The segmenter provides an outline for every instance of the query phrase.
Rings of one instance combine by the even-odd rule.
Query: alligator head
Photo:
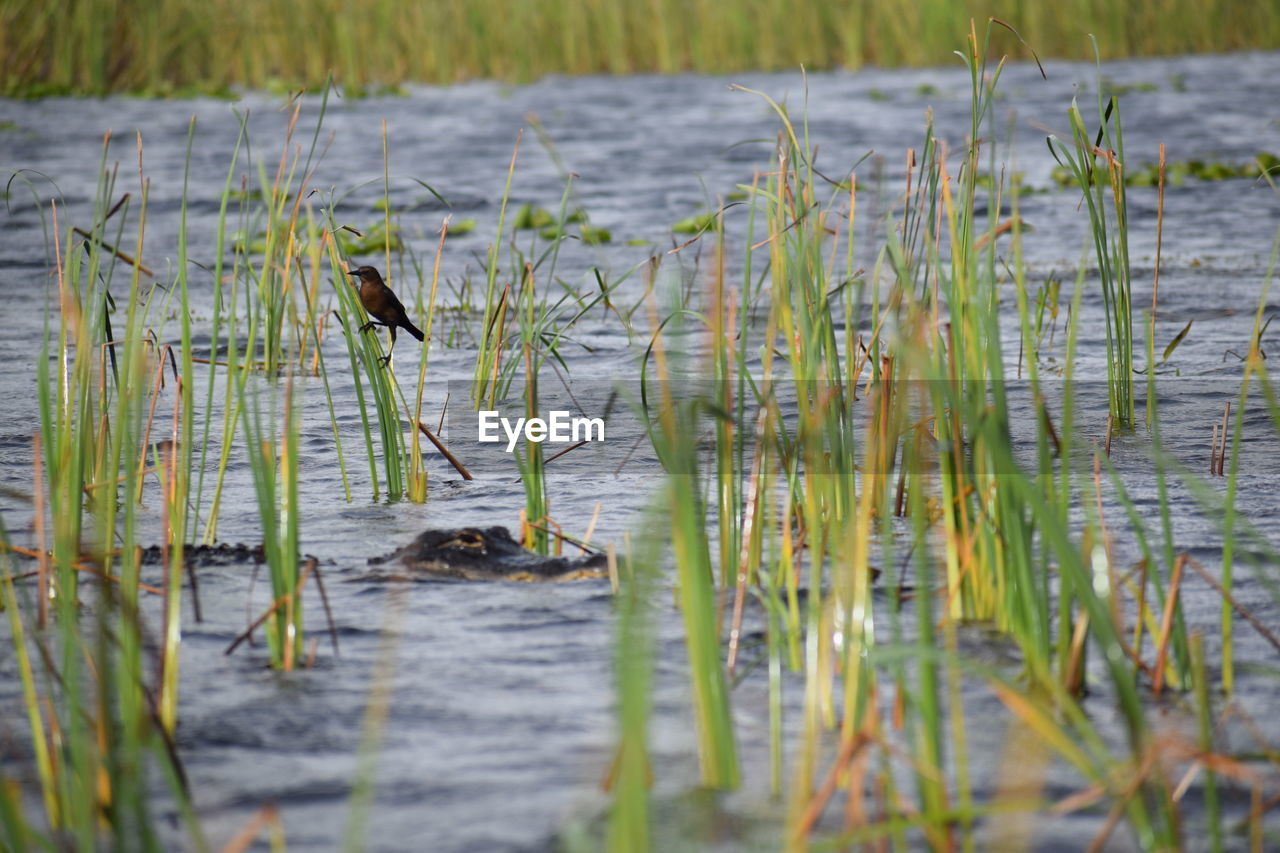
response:
[[[369,560],[371,565],[393,564],[406,570],[408,576],[430,575],[435,577],[474,580],[497,580],[538,582],[608,577],[607,557],[599,553],[578,557],[542,556],[524,548],[513,539],[505,527],[494,526],[485,528],[473,527],[424,531],[411,543],[386,556]]]

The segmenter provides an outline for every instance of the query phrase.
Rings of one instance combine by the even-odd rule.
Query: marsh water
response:
[[[308,620],[320,639],[315,668],[284,674],[268,670],[261,646],[222,652],[266,602],[266,584],[247,565],[205,566],[199,575],[204,621],[184,623],[179,745],[202,824],[215,844],[227,840],[266,803],[278,804],[291,850],[334,849],[346,824],[361,732],[380,664],[390,663],[390,700],[374,772],[375,796],[367,827],[370,849],[457,851],[541,850],[601,812],[614,744],[614,610],[607,581],[558,584],[373,583],[362,579],[368,557],[386,553],[428,527],[516,524],[525,499],[513,465],[464,482],[436,459],[426,503],[372,501],[343,345],[336,334],[325,344],[353,496],[345,500],[325,399],[317,382],[303,382],[302,549],[321,558],[335,614],[341,653],[333,653],[314,605]],[[711,248],[671,233],[672,223],[715,207],[768,164],[778,125],[765,101],[730,84],[766,92],[806,116],[822,172],[840,178],[859,161],[858,245],[876,247],[903,184],[907,148],[920,149],[929,110],[939,135],[959,151],[969,127],[968,73],[960,64],[943,69],[705,76],[549,78],[525,87],[490,83],[410,88],[405,95],[330,100],[319,140],[323,155],[311,186],[340,193],[336,219],[363,232],[382,219],[383,119],[387,121],[391,201],[409,248],[429,264],[443,216],[477,225],[445,243],[440,301],[448,306],[475,300],[483,269],[517,132],[524,127],[511,201],[556,209],[565,188],[561,168],[575,174],[572,203],[613,236],[607,245],[566,242],[555,273],[572,287],[590,291],[595,267],[614,280],[657,255],[662,278],[700,291]],[[212,298],[208,272],[219,201],[243,113],[250,133],[249,187],[279,159],[287,120],[284,96],[249,93],[236,102],[56,99],[0,103],[0,168],[33,170],[11,184],[0,246],[0,512],[17,543],[33,544],[31,447],[38,420],[35,385],[41,337],[55,303],[50,199],[57,199],[58,228],[91,224],[104,132],[112,132],[107,164],[119,163],[118,190],[138,192],[138,134],[150,187],[143,261],[167,284],[174,275],[188,121],[197,117],[188,191],[196,342],[207,353]],[[1235,396],[1280,218],[1280,197],[1261,180],[1238,178],[1171,186],[1166,194],[1156,340],[1159,351],[1194,321],[1162,373],[1167,447],[1198,474],[1207,470],[1211,425]],[[1280,151],[1280,53],[1106,63],[1100,74],[1120,92],[1129,168],[1154,162],[1162,142],[1171,161],[1247,162],[1262,151]],[[696,799],[697,765],[679,614],[664,596],[659,615],[651,736],[662,822],[696,850],[777,844],[768,821],[782,812],[768,792],[766,678],[761,667],[734,689],[733,708],[747,772],[743,790],[700,812],[676,808]],[[1047,62],[1044,80],[1033,63],[1006,69],[995,109],[1022,180],[1029,287],[1056,276],[1068,292],[1082,261],[1093,266],[1078,192],[1054,184],[1045,131],[1066,132],[1070,98],[1092,105],[1099,72],[1092,64]],[[640,453],[629,463],[549,476],[552,513],[566,531],[580,536],[600,507],[593,540],[619,543],[638,526],[660,475],[649,454]],[[1273,542],[1280,541],[1280,446],[1261,403],[1249,410],[1238,506]],[[593,312],[562,350],[570,377],[634,380],[642,345]],[[1236,702],[1273,745],[1280,736],[1274,649],[1240,624]],[[976,798],[994,794],[1007,714],[979,685],[966,689]],[[1173,488],[1176,541],[1212,571],[1221,563],[1221,531],[1187,487]],[[10,652],[0,653],[0,745],[6,774],[25,776],[29,750]],[[260,525],[247,466],[236,451],[216,531],[223,542],[258,542]],[[1149,304],[1156,235],[1156,190],[1134,187],[1129,194],[1136,303]],[[433,382],[469,378],[476,348],[462,316],[444,315],[430,363]],[[1141,513],[1158,512],[1142,430],[1116,439],[1112,454]],[[1086,274],[1078,357],[1083,378],[1105,376],[1102,299]],[[1105,821],[1104,811],[1036,818],[1039,849],[1078,849]],[[1184,591],[1184,605],[1213,662],[1220,598],[1195,578]],[[1247,565],[1237,575],[1236,596],[1264,624],[1280,624],[1276,602]],[[1080,393],[1082,430],[1097,437],[1106,430],[1105,384]],[[976,631],[965,643],[975,655],[1016,666],[1002,642]],[[1085,786],[1069,768],[1054,766],[1045,795],[1062,799]],[[390,281],[408,305],[419,276],[393,261]],[[307,98],[294,144],[308,146],[320,100]],[[1105,730],[1120,731],[1105,695],[1085,705]],[[1227,725],[1220,735],[1230,747],[1258,751],[1245,727]],[[1173,699],[1149,710],[1175,728],[1190,719]],[[740,248],[746,206],[726,210],[726,231]],[[396,366],[406,384],[417,365],[403,333]],[[633,273],[614,301],[639,300],[645,276]],[[798,725],[799,679],[787,682],[786,713]],[[547,247],[533,231],[519,234],[520,246],[535,253]],[[1121,536],[1116,547],[1128,565],[1137,559],[1137,545]],[[156,320],[161,340],[177,341],[177,323]],[[1264,333],[1262,347],[1280,352],[1280,328]],[[1227,786],[1227,803],[1238,810],[1249,794]],[[740,275],[740,252],[728,252],[729,276]],[[449,200],[447,210],[415,177]],[[384,266],[378,251],[360,261]]]

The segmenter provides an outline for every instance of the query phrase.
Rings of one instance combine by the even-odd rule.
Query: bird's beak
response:
[[[349,270],[346,274],[350,276],[358,276],[360,271],[352,269],[354,270]]]

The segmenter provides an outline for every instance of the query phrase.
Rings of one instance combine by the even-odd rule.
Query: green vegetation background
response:
[[[551,73],[722,72],[781,69],[938,64],[975,18],[980,29],[989,15],[1010,23],[1042,56],[1093,58],[1088,33],[1097,35],[1105,58],[1280,47],[1280,0],[756,0],[241,0],[0,0],[0,93],[10,96],[130,92],[155,95],[321,85],[330,71],[347,87],[382,87],[409,81],[444,83],[479,77],[524,81]]]

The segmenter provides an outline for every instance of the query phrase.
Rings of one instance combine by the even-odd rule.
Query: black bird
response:
[[[391,344],[387,354],[381,360],[384,365],[389,362],[396,338],[397,327],[402,327],[419,341],[424,340],[424,335],[409,319],[401,302],[386,284],[376,268],[367,265],[348,271],[348,275],[359,278],[358,290],[361,302],[365,310],[373,319],[360,327],[359,332],[363,333],[375,325],[386,326],[390,331]]]

